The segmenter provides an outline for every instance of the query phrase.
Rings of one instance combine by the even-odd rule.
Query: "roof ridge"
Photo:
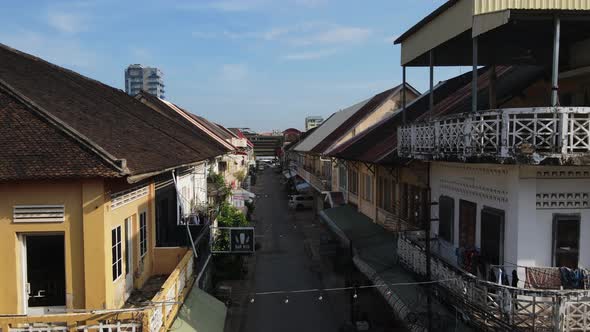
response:
[[[99,145],[75,129],[34,102],[2,79],[0,79],[0,88],[14,98],[23,104],[29,109],[47,121],[53,126],[71,138],[80,145],[88,149],[118,171],[123,175],[128,175],[130,172],[126,165],[126,160],[124,159],[115,157]]]
[[[6,50],[16,54],[30,59],[36,61],[42,62],[47,65],[61,71],[81,77],[87,80],[92,81],[101,85],[118,91],[124,93],[122,89],[116,88],[97,80],[87,76],[81,74],[75,71],[58,65],[50,62],[40,57],[19,50],[9,46],[0,42],[0,47]]]
[[[142,90],[133,98],[141,103],[140,97],[148,100],[148,102],[152,102],[160,103],[160,106],[169,108],[188,121],[194,126],[201,130],[206,136],[211,136],[212,133],[215,137],[219,137],[210,130],[200,123],[198,124],[204,128],[201,128],[193,123],[194,119],[187,114],[186,115],[187,111],[172,102],[161,99],[148,93]],[[224,140],[222,138],[218,138],[223,141],[215,140],[215,144],[216,144],[227,150],[231,150]],[[176,121],[168,116],[167,114],[163,114],[158,111],[156,111],[172,121]],[[146,107],[151,108],[148,104]],[[157,107],[157,105],[153,105]],[[174,109],[177,108],[178,110]],[[211,132],[211,134],[208,133]]]

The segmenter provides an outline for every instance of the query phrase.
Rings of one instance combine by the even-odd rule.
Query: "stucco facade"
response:
[[[134,288],[140,288],[152,274],[153,269],[154,217],[154,186],[150,183],[144,184],[143,195],[113,208],[110,198],[115,187],[121,189],[121,183],[111,183],[98,179],[83,180],[44,181],[11,183],[0,183],[0,250],[5,253],[3,267],[0,271],[0,281],[4,286],[0,291],[0,314],[27,314],[27,297],[25,289],[25,258],[21,242],[22,236],[41,235],[63,235],[64,242],[66,309],[106,309],[120,308],[126,300],[125,287],[125,259],[122,263],[123,274],[113,281],[111,239],[112,229],[121,226],[122,238],[127,238],[124,222],[129,217],[131,221],[130,237],[133,248],[128,248],[124,240],[122,244],[123,258],[128,250],[133,251],[131,274]],[[35,205],[53,205],[62,204],[65,210],[63,222],[15,222],[13,212],[14,206]],[[141,258],[139,254],[139,215],[143,211],[147,215],[147,253]],[[48,258],[60,252],[46,252]]]

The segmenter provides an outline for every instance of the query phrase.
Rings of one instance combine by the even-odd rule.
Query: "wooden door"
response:
[[[476,225],[476,221],[477,207],[476,203],[471,202],[463,200],[460,200],[459,205],[459,246],[465,248],[471,248],[475,247]]]

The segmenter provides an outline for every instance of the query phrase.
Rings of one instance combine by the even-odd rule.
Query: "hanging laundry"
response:
[[[525,270],[526,279],[525,283],[525,287],[529,288],[546,289],[560,289],[562,284],[561,280],[561,276],[558,268],[554,267],[526,267]]]
[[[518,287],[518,284],[519,280],[517,271],[516,269],[512,271],[512,277],[511,286],[514,287]]]

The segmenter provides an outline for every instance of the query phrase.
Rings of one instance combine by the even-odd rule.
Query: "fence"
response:
[[[583,290],[533,290],[500,285],[479,279],[475,276],[456,268],[436,257],[431,257],[431,276],[433,280],[450,280],[438,284],[439,294],[444,301],[461,308],[480,330],[533,331],[590,331],[590,291]],[[400,263],[413,272],[422,276],[426,276],[426,257],[424,249],[407,238],[399,236],[398,241],[398,255]]]
[[[458,114],[400,128],[398,132],[398,147],[401,155],[408,157],[426,157],[438,159],[451,157],[460,158],[490,156],[504,158],[512,158],[518,155],[529,155],[534,152],[567,159],[574,154],[590,152],[590,107],[575,107],[569,108],[557,107],[555,108],[536,108],[506,109],[490,111]]]
[[[0,317],[0,332],[138,332],[142,331],[149,332],[166,332],[172,324],[178,311],[194,282],[193,274],[194,259],[192,251],[187,251],[180,262],[171,273],[162,286],[160,291],[153,297],[150,304],[140,308],[88,311],[81,313],[73,313],[37,316],[12,316]]]

